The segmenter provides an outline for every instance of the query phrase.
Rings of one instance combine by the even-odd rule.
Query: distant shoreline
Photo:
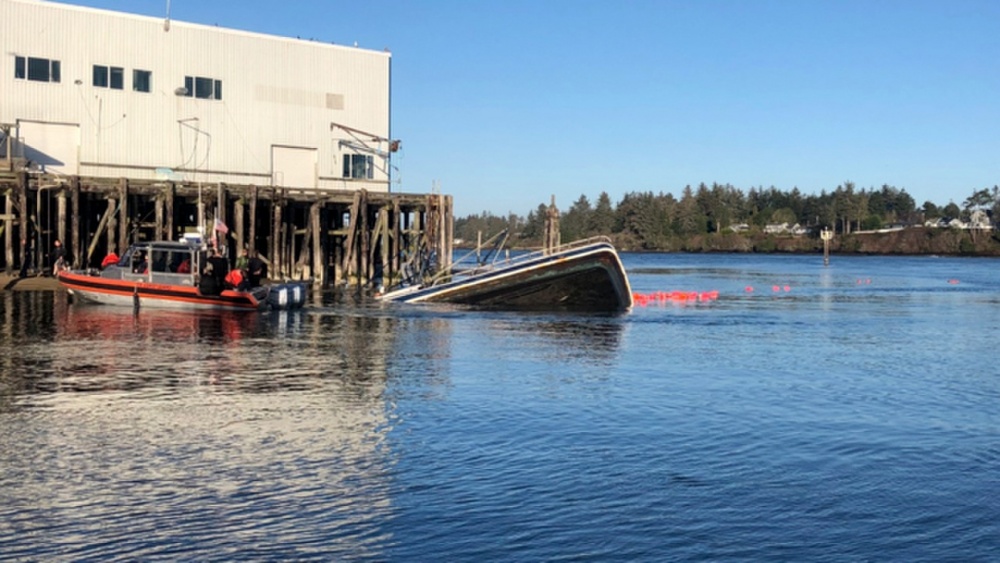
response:
[[[884,256],[934,256],[1000,258],[1000,232],[994,231],[971,232],[966,230],[914,227],[900,231],[877,233],[858,233],[834,236],[829,249],[832,255]],[[707,254],[716,253],[761,254],[823,254],[823,242],[817,238],[809,236],[774,235],[730,233],[714,233],[705,235],[671,239],[668,246],[659,248],[641,247],[620,234],[612,237],[615,246],[622,252]],[[53,291],[60,287],[55,277],[38,275],[20,278],[16,272],[9,274],[0,271],[0,288],[17,291],[22,290]],[[527,245],[511,247],[516,250],[537,250],[538,246]],[[455,249],[472,250],[475,246],[455,245]]]
[[[912,227],[888,232],[867,232],[835,235],[830,244],[830,254],[853,255],[868,255],[1000,257],[1000,232],[994,231],[923,227]],[[618,250],[624,252],[736,253],[783,254],[814,254],[823,252],[823,241],[814,236],[802,235],[724,232],[680,237],[671,237],[656,246],[619,233],[610,237]],[[512,246],[518,249],[539,248],[535,241],[525,241],[524,245]],[[475,246],[462,246],[469,249]]]

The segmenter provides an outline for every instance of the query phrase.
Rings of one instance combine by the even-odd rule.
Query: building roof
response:
[[[147,22],[154,21],[163,22],[165,31],[175,26],[193,29],[211,30],[218,33],[285,41],[293,43],[303,43],[315,46],[353,51],[364,51],[384,56],[391,57],[391,52],[387,49],[381,51],[308,39],[304,39],[229,28],[222,26],[201,24],[171,19],[167,17],[162,18],[112,10],[63,3],[46,0],[4,0],[2,1],[26,4],[31,4],[71,11],[109,15],[121,18]]]

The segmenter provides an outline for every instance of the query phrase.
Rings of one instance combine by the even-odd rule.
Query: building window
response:
[[[92,82],[95,87],[108,87],[108,66],[93,65],[93,76]]]
[[[120,67],[110,67],[110,87],[113,89],[124,90],[124,69]]]
[[[344,155],[343,162],[343,177],[355,179],[373,179],[374,165],[372,156],[353,154],[355,155]]]
[[[199,77],[185,76],[185,88],[187,97],[194,97],[202,99],[209,99],[222,100],[222,89],[221,80],[204,77]]]
[[[111,67],[103,65],[93,65],[93,85],[96,87],[101,87],[122,90],[124,87],[124,69],[120,67]]]
[[[202,99],[210,99],[212,96],[212,86],[213,82],[211,78],[197,77],[195,79],[195,97]]]
[[[41,58],[15,56],[15,79],[25,79],[33,81],[50,82],[60,82],[61,78],[61,70],[60,61]]]
[[[151,92],[151,71],[133,69],[133,90],[139,92]]]

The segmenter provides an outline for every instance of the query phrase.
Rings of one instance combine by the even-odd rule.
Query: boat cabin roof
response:
[[[150,249],[154,250],[178,252],[193,252],[198,250],[197,247],[189,243],[183,242],[161,241],[150,241],[134,243],[130,247],[146,250]]]

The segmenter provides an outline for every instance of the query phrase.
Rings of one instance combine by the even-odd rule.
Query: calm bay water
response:
[[[187,315],[70,304],[61,292],[0,293],[0,559],[7,560],[590,560],[997,560],[1000,542],[1000,262],[986,259],[837,257],[825,269],[819,256],[625,255],[634,291],[720,291],[717,301],[655,303],[615,316],[490,313],[439,307],[385,306],[354,296],[318,296],[310,309],[291,313]]]

